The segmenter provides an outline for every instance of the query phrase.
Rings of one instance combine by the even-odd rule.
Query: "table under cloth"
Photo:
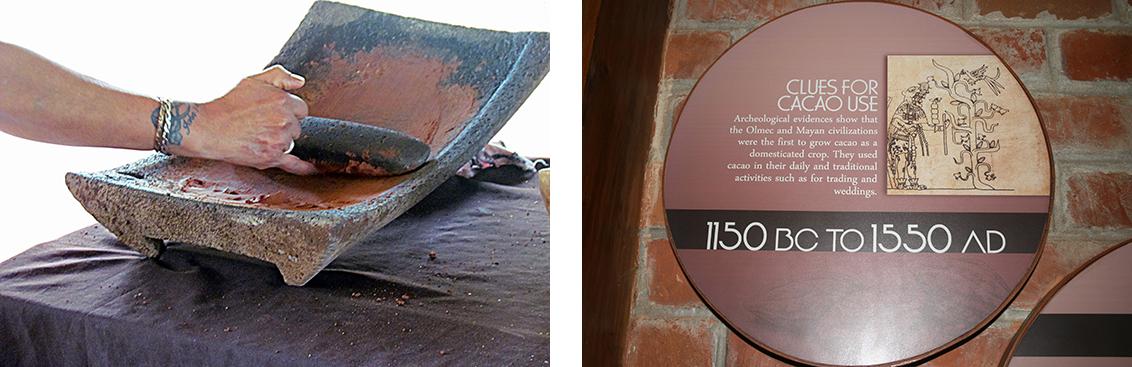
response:
[[[35,247],[0,264],[0,366],[274,366],[401,365],[543,365],[549,357],[549,220],[535,179],[514,187],[453,178],[401,217],[337,259],[304,287],[286,286],[275,267],[189,246],[173,244],[158,259],[148,259],[124,246],[97,224]]]

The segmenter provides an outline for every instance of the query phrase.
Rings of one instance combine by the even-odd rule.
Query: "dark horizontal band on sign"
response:
[[[1027,330],[1013,356],[1042,356],[1046,357],[1063,356],[1132,357],[1132,314],[1041,314]]]
[[[668,223],[676,248],[684,249],[751,251],[886,252],[921,253],[1035,253],[1040,243],[1049,214],[1043,213],[926,213],[750,211],[716,210],[667,210]]]

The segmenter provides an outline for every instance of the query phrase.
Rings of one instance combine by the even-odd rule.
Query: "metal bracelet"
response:
[[[165,150],[168,142],[169,128],[169,120],[171,116],[172,106],[172,102],[162,98],[157,98],[159,102],[159,109],[155,131],[154,142],[154,150],[164,154],[171,154]]]

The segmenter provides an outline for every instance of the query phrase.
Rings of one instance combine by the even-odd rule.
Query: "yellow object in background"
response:
[[[551,173],[549,168],[541,170],[538,173],[540,188],[541,193],[548,211],[549,213],[550,197],[550,175]]]

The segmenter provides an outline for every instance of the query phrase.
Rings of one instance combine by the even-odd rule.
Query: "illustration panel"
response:
[[[891,55],[887,57],[887,193],[891,195],[1009,195],[1018,196],[1049,195],[1049,165],[1044,137],[1033,105],[1019,83],[995,55]]]

